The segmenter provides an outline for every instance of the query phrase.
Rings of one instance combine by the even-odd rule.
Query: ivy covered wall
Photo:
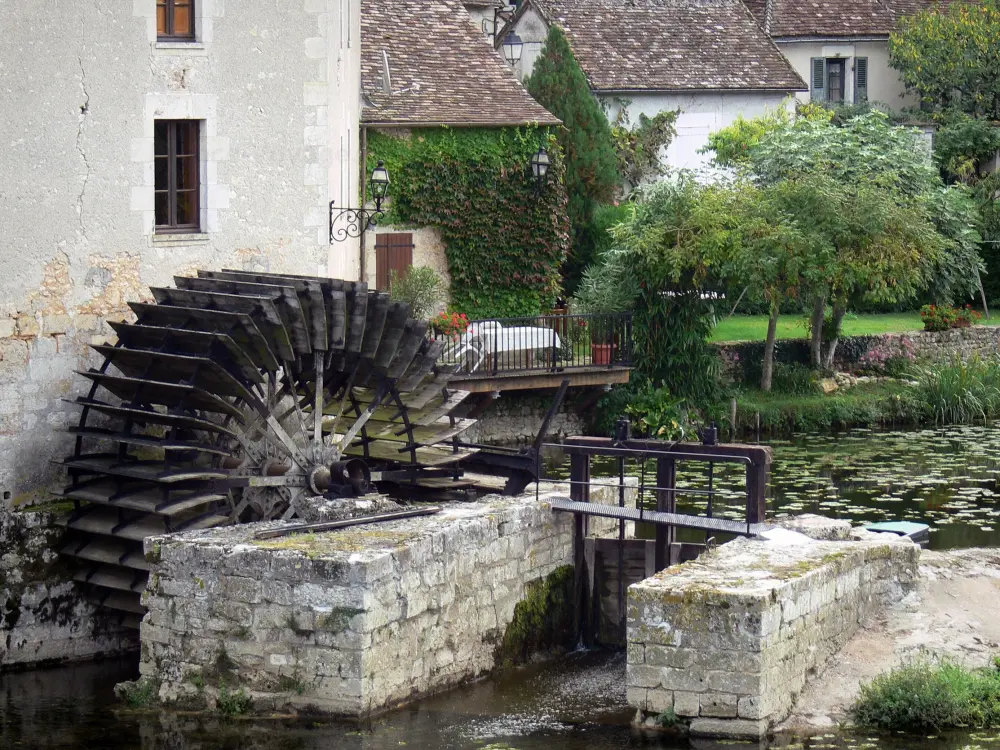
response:
[[[562,163],[555,140],[547,128],[453,128],[442,127],[400,131],[368,131],[368,174],[379,160],[384,160],[391,176],[390,203],[383,224],[438,227],[446,246],[453,308],[475,318],[533,315],[550,308],[560,291],[560,270],[569,248],[569,229]],[[530,172],[530,158],[544,144],[553,160],[547,183],[538,192]]]

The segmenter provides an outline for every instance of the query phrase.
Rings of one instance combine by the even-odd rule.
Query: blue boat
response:
[[[864,528],[872,532],[893,534],[910,539],[922,547],[927,547],[929,543],[929,526],[926,524],[908,521],[893,521],[891,522],[882,522],[865,524]]]

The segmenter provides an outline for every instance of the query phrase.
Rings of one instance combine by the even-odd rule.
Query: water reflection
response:
[[[770,744],[698,740],[646,740],[634,735],[627,726],[632,715],[624,700],[624,656],[606,653],[574,654],[562,660],[471,685],[432,698],[363,725],[342,724],[319,718],[232,720],[181,714],[138,714],[116,708],[111,689],[118,680],[134,678],[134,664],[109,662],[0,676],[0,749],[121,750],[397,750],[404,747],[439,750],[624,750],[628,748],[671,748],[691,750],[729,750],[733,748],[768,748],[852,750],[1000,750],[1000,737],[995,732],[944,737],[888,737],[827,733],[808,738],[778,737]]]

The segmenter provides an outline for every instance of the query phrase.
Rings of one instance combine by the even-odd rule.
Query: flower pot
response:
[[[591,343],[591,349],[592,363],[595,365],[609,365],[612,363],[614,344],[599,344]]]

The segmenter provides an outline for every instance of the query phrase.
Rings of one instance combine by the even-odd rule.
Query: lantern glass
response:
[[[387,194],[390,183],[389,175],[387,170],[383,161],[379,160],[375,169],[373,170],[370,182],[373,196],[378,199],[383,199]]]
[[[523,42],[517,34],[512,32],[506,36],[503,42],[503,51],[504,57],[510,65],[514,65],[521,60],[523,49]]]
[[[532,156],[531,165],[533,175],[537,181],[541,182],[546,179],[548,170],[551,163],[549,155],[545,148],[540,148],[538,152]]]

